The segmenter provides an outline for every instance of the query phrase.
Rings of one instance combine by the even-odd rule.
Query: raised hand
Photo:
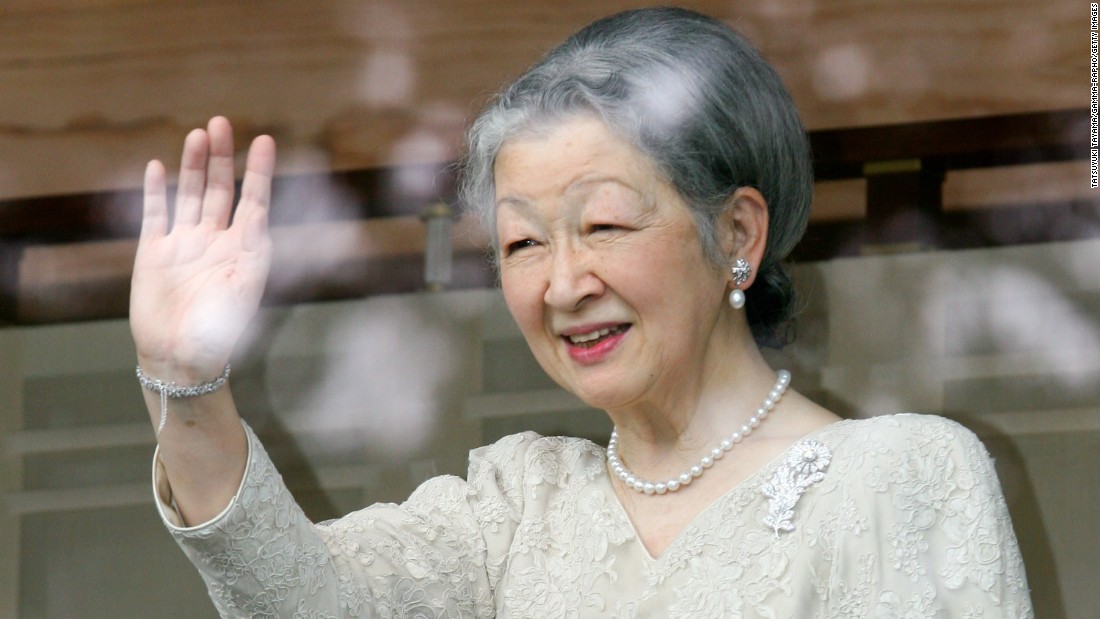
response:
[[[173,222],[169,230],[165,170],[160,161],[150,161],[145,172],[143,220],[132,280],[129,320],[140,363],[150,375],[188,385],[217,377],[257,309],[269,270],[272,252],[267,222],[272,177],[275,160],[275,142],[268,136],[256,137],[249,150],[240,201],[236,213],[232,212],[234,193],[234,167],[232,130],[226,118],[214,117],[205,130],[195,129],[185,139]]]

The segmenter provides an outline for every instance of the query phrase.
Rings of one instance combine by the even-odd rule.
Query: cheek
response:
[[[601,272],[605,280],[609,283],[621,294],[641,302],[656,299],[667,299],[667,295],[683,283],[683,279],[689,271],[681,265],[676,254],[660,243],[639,243],[636,247],[632,247],[627,251],[609,252],[600,257]]]
[[[634,255],[629,259],[610,258],[605,262],[606,268],[614,270],[619,292],[641,316],[649,318],[651,328],[683,333],[710,323],[713,312],[721,310],[725,293],[725,277],[707,262],[683,251],[683,247],[674,247],[661,243],[654,243],[649,245],[643,253]]]
[[[509,271],[502,271],[501,276],[501,284],[503,296],[507,307],[515,320],[525,335],[532,329],[540,325],[542,321],[541,316],[542,296],[530,279]]]

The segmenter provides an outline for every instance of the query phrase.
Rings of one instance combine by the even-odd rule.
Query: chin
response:
[[[639,400],[648,385],[639,384],[639,376],[633,367],[616,367],[616,364],[607,364],[600,367],[577,368],[571,361],[566,360],[564,368],[554,365],[553,370],[569,370],[555,372],[543,365],[544,369],[558,385],[578,398],[588,406],[604,410],[609,410],[623,407]]]
[[[566,390],[572,393],[590,407],[606,410],[620,408],[637,399],[637,394],[630,390],[623,389],[621,381],[614,381],[608,380],[601,385],[597,384],[579,385],[563,385]]]

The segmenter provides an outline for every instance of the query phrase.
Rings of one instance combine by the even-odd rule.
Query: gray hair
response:
[[[780,78],[745,39],[718,20],[685,9],[653,8],[629,11],[596,21],[567,39],[503,91],[482,112],[469,131],[466,155],[462,162],[460,197],[468,209],[478,214],[491,235],[495,258],[497,245],[495,221],[494,167],[497,154],[508,139],[543,130],[583,113],[597,116],[616,134],[646,154],[692,210],[704,254],[717,265],[729,268],[719,248],[716,221],[740,186],[757,188],[768,202],[769,224],[767,244],[755,285],[747,292],[746,315],[758,343],[781,346],[794,306],[793,286],[781,263],[802,236],[809,215],[813,178],[808,143],[795,107]]]

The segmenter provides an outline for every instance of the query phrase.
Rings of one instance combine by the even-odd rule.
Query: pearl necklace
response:
[[[607,459],[610,469],[629,488],[646,495],[663,494],[676,491],[690,484],[692,480],[699,477],[719,459],[752,433],[774,408],[785,392],[790,383],[791,375],[787,370],[780,370],[777,375],[777,382],[762,404],[740,429],[725,439],[697,464],[678,476],[661,483],[656,483],[637,477],[621,461],[618,454],[618,437],[617,430],[613,429],[607,449]]]

